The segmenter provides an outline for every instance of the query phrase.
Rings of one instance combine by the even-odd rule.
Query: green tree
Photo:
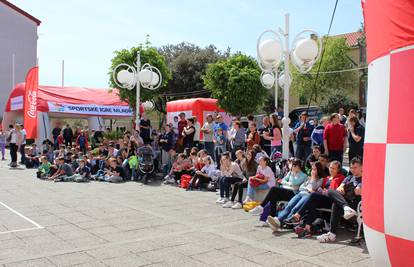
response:
[[[344,38],[330,38],[325,40],[324,38],[325,50],[319,76],[315,85],[316,71],[320,63],[320,59],[316,62],[312,71],[307,74],[300,74],[295,68],[291,68],[293,77],[292,88],[293,92],[308,99],[312,96],[312,100],[319,104],[323,102],[333,91],[338,90],[345,94],[359,82],[358,73],[353,71],[333,73],[323,73],[326,72],[348,69],[353,67],[353,62],[347,54],[350,50]]]
[[[172,78],[166,86],[164,93],[168,98],[168,100],[172,100],[195,97],[210,97],[210,91],[205,90],[203,80],[200,78],[205,74],[208,64],[214,63],[221,59],[228,57],[229,51],[225,52],[219,50],[213,45],[202,48],[194,44],[183,42],[176,45],[168,45],[162,46],[159,50],[160,53],[165,56],[168,65],[172,73],[173,80]]]
[[[142,102],[149,100],[158,101],[160,97],[160,92],[164,91],[166,85],[172,76],[165,59],[164,56],[159,53],[155,47],[149,47],[148,40],[146,45],[140,44],[139,46],[131,48],[130,50],[126,49],[114,52],[115,56],[112,58],[109,73],[109,85],[113,88],[117,88],[119,92],[120,99],[128,102],[131,107],[135,109],[136,103],[136,88],[130,90],[118,87],[113,80],[112,71],[118,64],[125,63],[135,67],[138,50],[140,52],[141,62],[143,64],[148,63],[156,67],[160,70],[162,77],[162,84],[160,88],[156,90],[152,90],[146,89],[141,87],[140,93],[140,97]]]
[[[245,115],[256,112],[258,108],[262,105],[269,91],[263,87],[260,82],[260,69],[256,61],[251,57],[238,53],[224,60],[220,60],[217,62],[208,66],[207,71],[203,78],[206,87],[218,101],[219,106],[228,112],[234,115]]]
[[[330,114],[336,112],[338,112],[339,108],[344,108],[346,113],[347,112],[351,109],[358,109],[358,104],[356,103],[347,96],[340,91],[336,90],[335,90],[331,92],[331,93],[323,102],[321,106],[322,111],[326,114]]]

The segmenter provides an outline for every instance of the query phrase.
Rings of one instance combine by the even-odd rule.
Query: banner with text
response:
[[[90,105],[84,104],[72,104],[64,103],[48,102],[49,112],[63,113],[74,114],[86,115],[103,116],[133,116],[133,111],[130,107],[126,106],[102,106],[91,104]]]
[[[26,138],[33,139],[37,137],[37,106],[38,82],[39,77],[38,72],[39,71],[38,67],[33,67],[27,74],[25,81],[25,87],[24,110],[24,126],[26,130]]]

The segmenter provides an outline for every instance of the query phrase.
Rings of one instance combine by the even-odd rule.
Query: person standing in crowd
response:
[[[347,132],[344,126],[340,122],[340,115],[336,113],[331,115],[330,121],[332,121],[325,127],[324,132],[324,141],[325,153],[329,156],[331,160],[338,160],[342,165],[343,159],[343,154],[345,149],[346,143]]]
[[[220,155],[227,150],[226,146],[228,138],[228,127],[226,123],[224,123],[223,118],[220,114],[216,114],[216,121],[214,125],[214,141],[215,147],[214,149],[215,153],[215,157],[214,159],[216,163],[218,168],[220,168]]]
[[[348,130],[349,136],[348,134],[349,152],[349,160],[351,160],[356,157],[359,157],[362,161],[363,157],[363,153],[364,139],[365,131],[364,127],[360,124],[358,119],[355,115],[355,117],[351,117],[348,122]]]
[[[237,121],[233,121],[233,126],[229,134],[229,140],[230,142],[232,159],[236,159],[236,151],[240,150],[244,150],[246,140],[245,139],[245,133],[244,128],[241,128],[241,124],[240,121],[235,120]]]
[[[24,165],[26,160],[25,145],[26,147],[26,131],[23,126],[24,125],[16,125],[16,131],[17,129],[20,133],[21,143],[20,141],[19,151],[21,156],[20,163]]]
[[[322,153],[324,153],[324,149],[323,134],[325,128],[329,121],[328,117],[323,117],[319,122],[319,123],[314,129],[312,132],[311,137],[312,141],[312,145],[316,145],[320,147]]]
[[[195,130],[194,124],[194,120],[193,118],[189,118],[188,120],[187,118],[187,125],[183,128],[182,132],[183,142],[184,149],[190,148],[190,150],[193,146],[194,144],[194,137],[196,129]]]
[[[177,124],[178,133],[177,144],[177,152],[179,153],[183,152],[183,137],[182,133],[185,126],[186,127],[187,126],[187,122],[185,113],[183,112],[182,111],[179,115],[179,120]]]
[[[221,128],[226,139],[228,139],[228,127],[226,123],[225,124],[222,115],[218,114],[216,117],[216,123],[214,125],[214,134],[216,134],[218,129]]]
[[[206,118],[206,121],[201,129],[201,130],[203,134],[203,141],[204,149],[206,149],[209,155],[213,157],[214,155],[214,141],[213,143],[214,135],[214,129],[213,116],[210,114],[208,114]]]
[[[17,167],[17,152],[20,146],[21,142],[21,135],[20,131],[16,129],[17,128],[17,124],[16,124],[16,128],[13,125],[9,125],[9,133],[8,140],[10,148],[11,163],[10,164],[11,167]]]
[[[161,163],[163,167],[169,163],[170,161],[170,152],[168,151],[174,147],[174,143],[175,135],[171,128],[170,124],[166,124],[164,128],[165,132],[159,136],[159,141],[161,148]]]
[[[81,132],[76,141],[77,148],[78,146],[80,150],[84,155],[86,154],[88,146],[88,141],[86,135],[85,137],[85,133],[82,129]]]
[[[264,137],[269,140],[270,140],[271,148],[271,154],[268,155],[272,155],[277,152],[282,152],[282,132],[279,120],[276,114],[272,114],[270,118],[271,128],[270,127],[270,132],[269,134],[265,134]]]
[[[268,138],[271,134],[271,130],[272,126],[271,126],[269,117],[268,116],[264,116],[262,121],[263,123],[263,125],[259,127],[258,131],[260,136],[260,145],[267,154],[267,155],[271,155],[271,140]]]
[[[59,145],[58,144],[58,137],[61,133],[61,129],[57,123],[56,126],[52,131],[52,133],[54,144],[54,148],[55,150],[58,149]]]
[[[2,155],[2,159],[4,162],[5,158],[5,153],[6,153],[5,149],[6,145],[7,133],[5,132],[1,129],[0,130],[0,147]]]
[[[201,126],[196,116],[193,116],[194,124],[195,132],[193,141],[193,145],[199,149],[201,149],[200,144],[200,134]]]
[[[178,137],[178,116],[174,116],[173,121],[171,126],[173,131],[175,134],[176,140]]]
[[[93,138],[95,142],[95,144],[101,144],[103,140],[104,134],[102,130],[102,126],[99,126],[99,129],[95,131],[94,135],[93,133]],[[87,132],[87,130],[84,131]]]
[[[253,149],[253,146],[260,143],[260,136],[258,132],[257,133],[256,123],[252,122],[249,125],[249,133],[247,136],[246,142],[247,144],[247,149],[249,150]]]
[[[150,144],[151,142],[151,122],[147,117],[145,113],[144,112],[141,116],[140,124],[139,126],[140,131],[140,135],[143,140],[144,144]]]
[[[65,129],[63,131],[63,135],[65,142],[65,146],[72,146],[73,138],[74,136],[72,128],[67,124]]]
[[[340,121],[340,123],[344,125],[346,123],[347,119],[347,117],[346,117],[344,108],[340,107],[342,108],[339,108],[338,113]]]
[[[304,162],[311,152],[311,143],[312,145],[311,136],[312,132],[314,128],[308,121],[308,116],[307,112],[302,112],[300,116],[300,121],[296,124],[295,128],[296,138],[296,144],[297,144],[295,156],[300,159]]]

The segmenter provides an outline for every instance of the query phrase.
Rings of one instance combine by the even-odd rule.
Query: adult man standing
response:
[[[52,131],[52,133],[54,144],[54,149],[57,150],[58,148],[58,136],[60,135],[61,131],[61,129],[57,123],[56,126]]]
[[[311,135],[313,131],[314,127],[308,122],[308,116],[307,112],[302,112],[300,116],[300,121],[296,124],[294,132],[296,133],[296,144],[297,144],[295,156],[303,161],[305,161],[311,152]]]
[[[65,146],[72,146],[73,138],[74,134],[73,136],[73,131],[70,127],[68,123],[63,131],[63,135],[65,142]]]
[[[346,143],[347,131],[344,126],[340,122],[340,115],[337,113],[332,114],[330,120],[332,121],[324,128],[324,142],[325,154],[328,154],[331,160],[337,160],[342,164],[343,159],[343,155],[345,148]]]
[[[340,123],[344,125],[346,123],[347,119],[347,117],[346,117],[344,108],[340,107],[342,108],[339,108],[338,112],[340,120]]]
[[[232,159],[235,160],[236,158],[236,151],[239,150],[244,150],[246,142],[246,136],[245,129],[241,127],[241,122],[237,120],[233,122],[233,126],[231,130],[230,129],[229,140],[230,142]]]
[[[24,166],[26,159],[25,147],[26,143],[26,130],[25,130],[23,125],[17,125],[18,129],[20,132],[21,141],[20,144],[19,151],[21,155],[20,165],[21,164],[23,164]]]
[[[201,129],[202,134],[203,132],[203,137],[204,149],[206,149],[209,155],[212,157],[214,156],[214,141],[213,143],[214,135],[214,129],[213,116],[210,114],[208,114],[206,118],[206,121]]]
[[[268,154],[266,155],[271,155],[271,141],[266,139],[265,140],[265,135],[268,135],[268,137],[271,133],[271,129],[270,120],[268,116],[264,116],[266,117],[263,117],[263,125],[259,127],[258,131],[260,135],[260,145],[262,148]]]

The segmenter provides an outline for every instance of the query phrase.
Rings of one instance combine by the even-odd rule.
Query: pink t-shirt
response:
[[[281,132],[278,128],[274,128],[273,131],[273,137],[274,137],[271,141],[271,145],[272,147],[277,146],[281,146],[282,144],[282,136]]]
[[[275,176],[272,170],[269,166],[267,166],[264,168],[263,168],[259,165],[257,170],[256,175],[258,174],[262,174],[264,176],[269,178],[268,182],[267,183],[269,187],[270,188],[274,186],[275,186]]]

